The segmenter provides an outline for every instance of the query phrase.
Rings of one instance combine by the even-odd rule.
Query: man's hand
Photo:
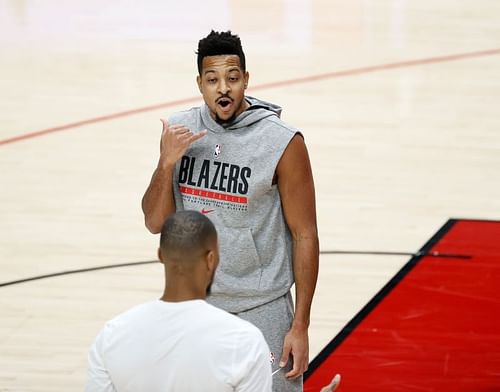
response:
[[[308,340],[308,333],[307,328],[296,327],[292,326],[292,327],[285,337],[284,342],[283,351],[279,365],[281,367],[286,366],[290,355],[292,356],[293,366],[292,370],[284,375],[290,379],[294,379],[302,375],[308,368],[309,345]]]
[[[207,129],[195,134],[184,125],[178,124],[170,126],[166,120],[161,119],[163,126],[162,137],[161,135],[160,162],[167,166],[172,166],[183,156],[190,144],[206,135]]]
[[[166,120],[161,119],[163,125],[163,129],[160,144],[160,157],[157,168],[153,174],[151,181],[142,199],[142,209],[144,213],[145,225],[152,233],[156,234],[160,232],[164,223],[166,218],[176,210],[175,202],[173,192],[173,173],[175,169],[176,162],[183,156],[190,144],[206,135],[207,129],[195,134],[186,127],[182,125],[176,125],[170,126]]]
[[[336,391],[340,383],[341,378],[340,374],[336,374],[329,384],[323,387],[320,391],[321,392],[331,392]]]

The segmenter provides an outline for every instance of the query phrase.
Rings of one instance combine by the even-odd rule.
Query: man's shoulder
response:
[[[275,116],[271,116],[262,120],[267,122],[272,126],[280,129],[284,132],[291,134],[295,134],[299,132],[299,130],[295,127],[282,120],[280,117]]]
[[[106,322],[106,329],[116,329],[128,324],[133,320],[141,320],[145,318],[145,314],[150,313],[158,306],[157,304],[158,300],[150,301],[136,305],[121,313]]]

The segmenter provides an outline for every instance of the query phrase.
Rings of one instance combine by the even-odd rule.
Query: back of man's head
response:
[[[161,259],[165,262],[187,263],[199,261],[208,251],[216,251],[217,245],[217,232],[212,222],[204,215],[196,211],[179,211],[170,216],[165,222],[161,231],[160,244]]]

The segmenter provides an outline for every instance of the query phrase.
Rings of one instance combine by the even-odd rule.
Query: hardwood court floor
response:
[[[212,29],[231,29],[242,37],[251,76],[249,93],[284,106],[283,118],[303,131],[309,148],[315,176],[321,248],[327,250],[416,251],[449,217],[500,219],[500,141],[498,107],[500,99],[500,4],[492,0],[477,2],[381,0],[327,1],[313,0],[267,1],[150,1],[146,5],[133,2],[75,2],[0,0],[0,253],[1,283],[66,270],[154,259],[158,238],[146,232],[139,203],[157,160],[161,117],[200,102],[195,82],[195,51],[198,40]],[[135,304],[158,296],[162,285],[161,266],[154,264],[70,275],[0,287],[0,391],[81,391],[84,380],[87,348],[105,320]],[[311,323],[311,359],[409,258],[404,256],[323,255]]]

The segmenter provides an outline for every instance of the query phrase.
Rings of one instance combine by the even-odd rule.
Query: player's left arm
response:
[[[291,353],[293,359],[293,369],[285,375],[289,378],[296,378],[307,370],[309,358],[309,351],[308,330],[310,319],[310,311],[317,280],[319,261],[319,244],[317,228],[314,184],[311,166],[307,149],[302,136],[298,133],[292,139],[286,149],[276,169],[278,187],[280,194],[285,219],[291,232],[293,243],[293,270],[295,282],[295,314],[292,326],[285,338],[283,351],[279,366],[285,366]]]

